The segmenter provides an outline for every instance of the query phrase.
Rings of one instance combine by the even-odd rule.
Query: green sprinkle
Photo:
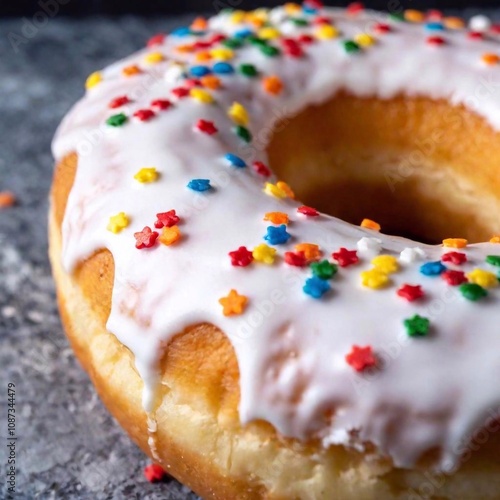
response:
[[[471,301],[476,301],[487,296],[488,292],[484,288],[477,284],[469,283],[465,283],[460,286],[459,289],[462,295],[467,299]]]
[[[335,276],[338,270],[338,265],[333,264],[326,260],[319,262],[313,262],[310,266],[314,275],[315,276],[321,279],[327,280]]]
[[[128,119],[126,115],[123,113],[118,113],[120,114],[113,115],[106,120],[106,123],[111,126],[116,127],[117,127],[121,126],[126,123]]]
[[[241,48],[244,44],[243,40],[239,38],[228,38],[224,40],[223,39],[222,43],[225,47],[233,49]]]
[[[495,266],[500,266],[500,255],[489,255],[488,257],[487,255],[486,261],[487,263],[492,265]]]
[[[277,48],[273,46],[269,45],[262,45],[260,48],[261,52],[265,55],[270,57],[274,57],[279,55],[281,51]]]
[[[309,22],[306,19],[300,18],[296,18],[292,19],[293,24],[299,27],[309,26]]]
[[[234,130],[237,136],[246,142],[249,143],[252,141],[252,137],[251,133],[246,127],[239,125],[234,128]]]
[[[360,50],[360,46],[355,42],[351,40],[348,40],[343,42],[344,48],[347,53],[355,53],[359,51]]]
[[[246,39],[252,44],[261,47],[269,45],[268,44],[268,42],[264,39],[251,35],[253,36],[250,36]]]
[[[389,18],[396,21],[400,21],[404,22],[405,20],[404,13],[398,13],[394,12],[389,14]]]
[[[425,336],[428,334],[430,327],[430,320],[418,315],[416,315],[411,318],[404,320],[404,324],[406,328],[407,333],[410,337],[414,337]]]
[[[239,67],[239,71],[245,76],[249,77],[253,77],[257,76],[258,72],[256,67],[252,64],[241,64]]]

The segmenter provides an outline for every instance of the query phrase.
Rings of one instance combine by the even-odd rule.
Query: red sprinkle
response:
[[[427,36],[426,42],[431,45],[438,46],[445,44],[445,41],[442,37],[438,36],[429,36],[428,38]]]
[[[320,0],[305,0],[304,3],[305,6],[309,8],[315,9],[319,9],[323,8],[324,5],[322,1]]]
[[[408,284],[404,284],[397,292],[398,296],[403,298],[410,302],[417,300],[423,297],[424,293],[420,285],[413,286]]]
[[[320,215],[320,213],[315,209],[311,207],[307,206],[302,206],[297,209],[297,212],[310,217],[315,217]]]
[[[383,34],[387,33],[391,31],[391,26],[385,23],[376,23],[373,27],[373,29],[376,33]]]
[[[164,469],[159,465],[155,464],[151,464],[146,466],[143,471],[144,475],[149,482],[153,483],[161,481],[168,475]]]
[[[491,32],[495,34],[500,34],[500,24],[493,24],[490,28]]]
[[[354,264],[359,261],[356,250],[348,250],[342,247],[339,251],[332,254],[333,259],[337,261],[341,267],[346,267]]]
[[[298,40],[300,43],[307,44],[311,44],[315,41],[313,37],[309,35],[305,34],[301,34],[298,38]]]
[[[348,14],[357,14],[364,10],[364,6],[363,3],[359,2],[354,2],[350,4],[349,4],[346,9]]]
[[[171,91],[174,96],[180,99],[181,98],[187,97],[189,94],[190,93],[188,88],[182,87],[176,87]]]
[[[319,16],[315,18],[314,17],[313,24],[319,25],[326,24],[330,24],[332,23],[332,19],[330,17],[326,16]]]
[[[464,272],[460,271],[452,270],[447,270],[441,274],[441,276],[449,285],[454,286],[458,286],[468,281],[466,277]]]
[[[210,36],[209,42],[212,44],[216,44],[220,42],[221,42],[227,38],[225,35],[218,33],[220,34],[214,34],[211,38]]]
[[[213,42],[207,41],[198,41],[193,44],[195,49],[206,49],[210,48],[213,44]]]
[[[263,162],[259,161],[254,161],[253,166],[254,170],[260,175],[264,176],[265,177],[269,177],[271,176],[271,172],[270,170]]]
[[[217,129],[212,121],[208,121],[203,119],[199,119],[195,126],[195,128],[204,133],[210,135],[212,135],[218,132],[218,129]]]
[[[121,96],[113,99],[112,99],[108,105],[109,108],[114,109],[122,106],[129,103],[130,99],[126,96]]]
[[[357,371],[360,372],[367,368],[372,367],[376,365],[376,359],[373,353],[371,346],[360,347],[356,345],[353,345],[350,353],[345,356],[346,362],[353,368]]]
[[[156,228],[171,227],[177,224],[181,220],[176,214],[176,210],[171,210],[166,212],[156,214],[157,220],[154,224]]]
[[[242,246],[237,249],[239,250],[229,252],[230,259],[233,266],[245,267],[249,265],[253,260],[253,256],[251,252],[244,246]]]
[[[166,37],[166,35],[164,34],[156,34],[148,40],[147,45],[147,47],[152,47],[157,45],[161,45],[164,41]]]
[[[484,37],[482,33],[480,32],[479,32],[472,31],[467,34],[468,39],[478,41],[483,39]]]
[[[151,106],[158,108],[160,110],[165,110],[171,107],[172,105],[171,101],[170,101],[166,99],[156,99],[151,102]]]
[[[288,264],[292,266],[301,267],[305,267],[307,264],[307,260],[305,256],[304,252],[292,252],[288,251],[290,252],[285,252],[284,257],[284,261]]]
[[[442,19],[443,17],[443,13],[440,11],[436,9],[432,9],[427,11],[427,19],[430,20],[438,21]]]
[[[200,80],[195,78],[189,78],[184,81],[184,83],[188,89],[195,88],[193,87],[198,87],[202,86],[202,84]]]
[[[134,236],[136,240],[136,248],[141,249],[145,248],[149,248],[155,245],[157,237],[159,236],[159,233],[155,231],[152,231],[150,227],[146,226],[142,231],[134,233]]]
[[[147,121],[154,117],[156,115],[155,114],[152,110],[148,109],[141,109],[137,111],[136,111],[133,116],[137,118],[141,121]]]
[[[451,263],[456,265],[460,265],[466,262],[467,262],[467,256],[465,253],[457,252],[451,252],[444,254],[442,257],[442,261],[445,262],[451,262]]]
[[[300,57],[304,55],[303,49],[302,49],[297,40],[290,38],[283,38],[281,41],[283,45],[283,49],[285,53],[286,54],[292,57]]]

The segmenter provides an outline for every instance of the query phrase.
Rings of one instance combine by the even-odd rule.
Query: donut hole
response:
[[[436,101],[425,98],[398,97],[393,99],[359,98],[342,92],[324,104],[310,107],[295,116],[282,120],[275,128],[267,148],[270,165],[278,177],[291,185],[300,201],[357,226],[366,217],[381,224],[383,233],[406,237],[425,243],[440,243],[444,238],[463,237],[472,242],[486,241],[500,231],[500,136],[480,117],[461,106],[454,106],[445,101]]]

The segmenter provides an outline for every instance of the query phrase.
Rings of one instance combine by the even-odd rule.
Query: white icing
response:
[[[338,39],[317,42],[306,47],[307,58],[266,57],[252,44],[237,50],[232,65],[252,61],[262,74],[279,74],[286,86],[279,98],[264,93],[259,77],[222,76],[225,90],[213,91],[217,103],[207,106],[186,97],[146,124],[133,120],[116,130],[102,124],[115,111],[106,107],[111,98],[124,94],[136,96],[123,110],[128,114],[148,106],[153,98],[171,98],[169,91],[179,84],[180,71],[170,60],[151,67],[143,63],[144,54],[158,50],[178,61],[190,62],[194,56],[173,51],[174,45],[194,41],[194,37],[168,37],[162,46],[144,50],[103,70],[103,81],[87,93],[62,122],[53,146],[57,158],[77,149],[81,152],[74,186],[69,197],[63,225],[63,262],[68,271],[99,248],[109,248],[115,260],[115,278],[111,314],[106,327],[134,353],[136,366],[145,384],[144,405],[152,411],[162,345],[187,326],[206,321],[222,328],[235,348],[241,376],[240,418],[243,423],[262,418],[272,423],[281,433],[301,439],[315,432],[325,442],[359,447],[370,440],[398,466],[411,467],[425,450],[438,446],[443,449],[441,468],[458,464],[458,445],[500,400],[498,349],[500,330],[500,288],[490,289],[488,299],[472,304],[441,279],[421,276],[418,264],[403,266],[386,289],[376,291],[361,287],[360,272],[371,268],[370,259],[362,257],[358,265],[339,269],[330,293],[315,301],[301,290],[311,270],[286,266],[281,258],[272,266],[255,263],[246,268],[232,267],[227,253],[243,245],[251,249],[263,242],[268,223],[261,220],[266,212],[281,211],[290,214],[290,243],[276,247],[280,256],[299,242],[318,243],[327,258],[342,246],[353,250],[367,231],[331,217],[302,218],[295,212],[300,203],[269,197],[262,192],[263,179],[250,169],[228,167],[222,156],[229,152],[266,162],[265,145],[275,120],[327,99],[343,87],[357,95],[389,98],[402,93],[448,99],[455,104],[462,103],[481,115],[495,128],[500,129],[500,67],[484,67],[479,63],[483,52],[499,52],[498,44],[492,41],[470,42],[463,31],[444,32],[448,44],[441,47],[428,46],[423,26],[391,21],[381,14],[365,12],[358,16],[347,16],[343,10],[327,9],[345,38],[369,29],[375,20],[386,20],[393,32],[380,36],[376,45],[359,54],[347,55]],[[154,224],[156,213],[176,209],[184,238],[175,245],[137,251],[132,233]],[[408,265],[422,259],[440,260],[442,249],[380,234],[384,252],[399,257]],[[233,133],[226,112],[235,99],[248,107],[255,148],[245,147]],[[344,360],[353,345],[370,345],[385,364],[372,375],[356,373]],[[404,332],[403,320],[419,313],[430,318],[434,329],[428,338],[409,339]],[[224,317],[218,300],[234,288],[250,299],[243,315]],[[467,247],[468,261],[461,269],[494,268],[484,263],[485,255],[499,253],[499,245],[479,244]],[[410,303],[395,295],[397,288],[406,283],[423,285],[427,299]],[[110,216],[123,211],[130,217],[130,226],[117,235],[105,230]],[[156,183],[140,185],[132,177],[144,166],[155,166],[161,175]],[[242,28],[221,14],[210,20],[210,27],[229,34]],[[220,133],[211,137],[192,130],[199,118],[215,121]],[[213,191],[196,194],[185,187],[192,178],[210,178]],[[121,76],[121,67],[133,63],[143,66],[146,72],[131,78]],[[273,10],[270,17],[289,26],[282,8]],[[325,425],[323,412],[334,409],[334,419]],[[294,27],[296,33],[310,33],[314,29]],[[293,399],[292,392],[302,386],[300,397]]]

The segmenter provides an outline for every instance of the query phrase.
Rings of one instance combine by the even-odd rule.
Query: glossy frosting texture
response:
[[[265,56],[258,44],[246,42],[227,63],[236,68],[242,63],[253,63],[260,73],[252,79],[239,73],[218,75],[223,84],[219,90],[207,89],[215,101],[207,105],[190,96],[176,99],[171,90],[185,84],[191,65],[213,66],[216,61],[195,62],[195,52],[180,52],[177,46],[210,39],[216,33],[243,36],[242,29],[256,29],[223,12],[210,20],[206,33],[194,35],[181,30],[157,44],[103,70],[99,84],[92,87],[62,122],[53,146],[57,159],[74,150],[79,153],[78,170],[63,222],[63,259],[68,271],[101,247],[111,250],[115,264],[115,283],[108,329],[135,354],[136,366],[145,383],[144,405],[152,411],[160,345],[187,326],[202,322],[214,323],[225,332],[235,348],[241,375],[240,417],[243,423],[258,418],[271,422],[283,434],[300,438],[317,435],[325,442],[360,447],[369,440],[398,466],[411,467],[427,449],[442,448],[441,468],[455,467],[471,432],[499,405],[500,287],[492,287],[481,301],[470,301],[439,277],[424,276],[420,265],[437,261],[452,248],[432,247],[353,226],[330,216],[308,217],[297,212],[300,202],[263,193],[265,179],[250,166],[256,159],[266,163],[265,148],[275,121],[315,103],[321,103],[343,88],[357,95],[389,98],[399,94],[428,96],[466,105],[484,117],[494,127],[500,129],[500,96],[492,90],[500,79],[500,67],[483,64],[482,54],[500,50],[497,40],[470,41],[463,29],[438,32],[447,43],[433,46],[426,38],[436,35],[421,24],[404,23],[370,11],[351,15],[342,10],[324,9],[319,13],[309,9],[300,14],[304,18],[330,17],[340,37],[303,44],[303,57]],[[305,294],[302,287],[312,275],[310,267],[296,268],[285,263],[283,254],[303,242],[318,244],[326,260],[342,247],[358,251],[359,263],[341,268],[320,300]],[[234,267],[227,253],[244,246],[251,250],[262,243],[271,223],[262,220],[267,212],[288,213],[290,241],[275,246],[278,255],[273,266],[254,261],[248,267]],[[133,233],[154,225],[157,212],[177,211],[182,238],[178,243],[137,250]],[[371,259],[379,254],[396,256],[399,266],[386,287],[376,290],[362,285],[361,272],[372,269]],[[445,262],[446,267],[469,272],[477,268],[496,274],[499,268],[485,262],[486,256],[500,254],[499,244],[483,243],[462,249],[469,261],[459,266]],[[267,13],[270,20],[287,38],[316,33],[317,25],[298,26],[282,7]],[[253,142],[247,145],[233,131],[234,124],[227,112],[235,100],[247,109]],[[371,347],[378,361],[376,369],[357,372],[346,360],[354,345]],[[249,299],[241,315],[224,316],[219,302],[232,288]],[[417,314],[430,320],[432,328],[426,337],[409,337],[403,321]],[[170,99],[173,105],[145,122],[131,116],[139,109],[151,109],[153,99]],[[343,42],[369,31],[377,43],[354,53],[347,52]],[[426,298],[409,303],[395,293],[403,284],[422,285]],[[116,235],[106,229],[110,217],[124,211],[131,223]],[[285,85],[277,96],[263,90],[262,77],[276,74]],[[143,167],[155,167],[160,175],[154,183],[139,183],[133,176]],[[198,193],[186,187],[192,179],[209,179],[213,189]],[[201,119],[213,122],[219,130],[215,135],[202,134],[194,125]],[[106,119],[121,111],[130,118],[122,127],[106,126]],[[112,98],[127,95],[132,101],[117,110],[107,107]],[[230,152],[245,160],[247,167],[232,167],[224,156]],[[144,57],[160,51],[166,59],[152,65]],[[122,69],[136,64],[142,72],[125,78]],[[382,35],[373,31],[378,22],[389,25],[390,31]],[[268,43],[280,47],[280,39]]]

